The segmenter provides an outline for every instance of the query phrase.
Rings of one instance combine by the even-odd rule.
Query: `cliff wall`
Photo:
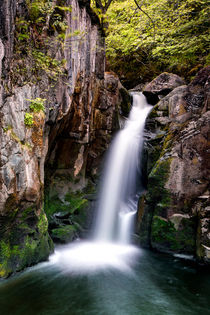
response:
[[[160,251],[193,255],[202,264],[210,264],[210,247],[209,186],[210,169],[209,164],[209,136],[210,116],[209,89],[210,67],[206,67],[200,71],[189,85],[185,85],[182,79],[175,75],[166,73],[162,74],[146,86],[143,93],[152,101],[156,103],[147,121],[147,148],[146,152],[148,181],[147,193],[141,197],[139,205],[139,220],[141,244]]]
[[[68,0],[64,1],[60,0],[49,2],[42,1],[8,0],[0,4],[0,130],[0,276],[4,276],[47,258],[49,254],[53,249],[53,244],[48,233],[48,223],[44,210],[44,188],[46,192],[46,207],[48,211],[57,212],[50,208],[49,204],[59,200],[65,206],[67,202],[65,195],[83,189],[88,185],[88,178],[94,180],[103,154],[108,145],[112,133],[118,126],[118,103],[120,102],[118,78],[111,74],[104,75],[105,63],[104,41],[97,16],[90,10],[89,1]],[[84,204],[80,195],[79,205]]]

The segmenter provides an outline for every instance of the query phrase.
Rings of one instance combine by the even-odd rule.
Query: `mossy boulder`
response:
[[[23,269],[28,266],[30,266],[46,259],[53,250],[53,243],[48,233],[48,224],[47,219],[43,211],[39,214],[35,213],[33,208],[30,207],[21,212],[17,209],[15,213],[12,214],[11,221],[7,216],[7,225],[5,231],[1,231],[0,252],[0,277],[7,277],[12,273]]]
[[[60,243],[67,243],[73,241],[75,237],[77,234],[77,229],[75,225],[65,225],[51,230],[51,236],[53,240],[54,241]]]
[[[45,200],[45,210],[48,218],[49,224],[49,232],[52,238],[56,242],[63,242],[61,243],[69,242],[76,238],[85,228],[87,217],[87,212],[89,205],[88,201],[85,194],[81,192],[68,192],[62,200],[56,193],[53,197],[46,195]]]

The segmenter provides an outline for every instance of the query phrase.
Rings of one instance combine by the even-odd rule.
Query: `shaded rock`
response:
[[[128,90],[132,92],[133,91],[142,92],[143,88],[144,88],[145,84],[141,83],[143,84],[139,84],[130,90]]]
[[[140,241],[145,246],[150,246],[161,251],[169,251],[192,254],[196,254],[198,262],[209,264],[208,249],[210,245],[209,238],[210,232],[208,206],[209,198],[208,185],[210,174],[209,159],[207,158],[208,152],[208,144],[210,120],[210,113],[207,109],[207,99],[208,93],[206,89],[208,85],[209,70],[206,69],[199,72],[197,76],[190,85],[177,87],[165,97],[161,99],[153,109],[149,116],[147,124],[147,146],[146,146],[148,181],[147,187],[148,191],[144,198],[144,206],[139,219]],[[203,102],[195,105],[195,99]]]
[[[151,82],[144,87],[143,92],[143,93],[146,97],[149,103],[153,105],[157,103],[160,99],[168,94],[175,88],[181,85],[185,84],[184,80],[177,75],[165,72],[161,74]]]
[[[123,116],[128,117],[130,110],[132,99],[132,98],[128,91],[123,87],[121,83],[119,85],[120,100],[119,101],[120,114]]]

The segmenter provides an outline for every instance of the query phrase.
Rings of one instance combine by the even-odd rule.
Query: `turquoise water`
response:
[[[110,268],[96,273],[79,275],[63,272],[57,267],[48,263],[43,263],[29,269],[6,280],[0,281],[0,314],[3,315],[53,315],[57,314],[72,315],[82,314],[101,315],[161,315],[165,314],[174,315],[185,315],[189,314],[197,315],[210,314],[210,275],[207,271],[197,270],[188,262],[170,256],[157,254],[146,250],[141,250],[141,253],[136,262],[133,268],[130,272],[124,272]]]

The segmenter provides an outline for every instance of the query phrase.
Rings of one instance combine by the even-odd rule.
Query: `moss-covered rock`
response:
[[[41,261],[45,260],[53,250],[53,244],[48,234],[48,224],[46,216],[42,210],[40,214],[35,214],[34,209],[31,207],[25,209],[22,213],[17,209],[16,214],[12,213],[12,217],[9,221],[7,216],[7,230],[1,231],[0,252],[0,277],[6,277],[15,271],[19,271],[25,268]]]
[[[65,225],[51,230],[51,235],[52,239],[56,242],[63,243],[71,242],[75,238],[77,231],[77,229],[75,225]]]
[[[170,168],[171,158],[167,158],[163,159],[159,159],[155,166],[152,170],[149,176],[148,191],[148,195],[147,200],[150,205],[151,203],[151,206],[155,207],[155,213],[159,215],[167,215],[163,212],[169,207],[170,207],[171,201],[170,192],[167,190],[165,186],[167,182],[169,176]]]
[[[159,249],[163,249],[161,248],[165,245],[166,249],[167,248],[171,245],[171,242],[173,244],[172,247],[173,247],[175,241],[175,229],[173,223],[162,217],[155,215],[153,218],[152,222],[151,239],[152,247]]]
[[[81,192],[68,192],[62,200],[57,194],[51,197],[50,197],[49,193],[45,198],[45,210],[48,218],[49,224],[49,232],[52,238],[56,242],[69,242],[76,238],[82,232],[85,227],[87,218],[87,212],[89,205],[88,201],[85,194]]]
[[[194,218],[182,218],[181,222],[179,222],[179,227],[175,226],[173,222],[162,217],[154,215],[152,222],[151,237],[151,243],[152,247],[158,250],[163,251],[169,251],[184,252],[190,254],[195,254],[195,222]]]

